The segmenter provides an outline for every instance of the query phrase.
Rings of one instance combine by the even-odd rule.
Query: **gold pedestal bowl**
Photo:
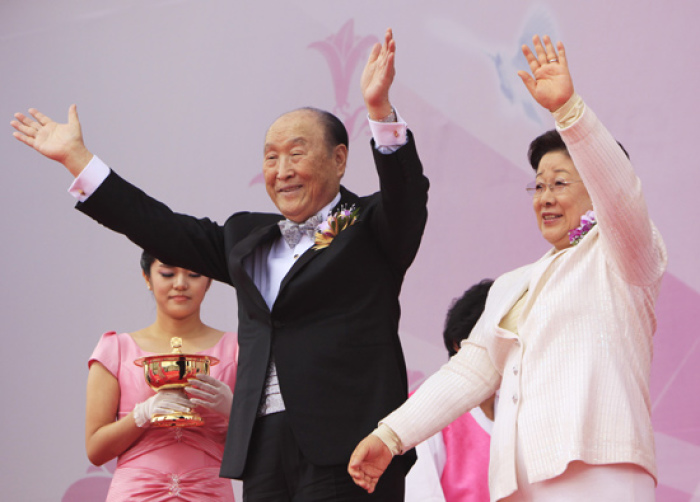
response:
[[[198,354],[183,354],[180,349],[183,341],[177,337],[172,337],[171,342],[173,353],[143,357],[134,361],[135,365],[143,367],[146,382],[155,392],[166,389],[179,389],[184,393],[183,388],[190,384],[188,380],[199,374],[209,374],[210,366],[216,365],[220,361],[215,357]],[[154,414],[151,418],[151,424],[158,427],[189,427],[205,425],[200,415],[192,410],[182,412],[173,412],[166,414]]]

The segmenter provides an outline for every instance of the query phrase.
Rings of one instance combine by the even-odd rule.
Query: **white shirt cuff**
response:
[[[376,148],[382,153],[392,153],[407,143],[407,125],[400,115],[398,111],[394,108],[397,118],[397,122],[382,122],[374,121],[368,118],[370,129],[375,142]]]
[[[81,202],[85,202],[103,182],[110,173],[110,168],[95,155],[88,164],[78,176],[74,180],[68,190],[69,193]]]
[[[401,454],[403,449],[403,446],[400,439],[390,427],[384,423],[380,423],[379,426],[370,434],[377,436],[388,448],[394,457],[395,456]]]
[[[562,130],[570,126],[578,120],[582,116],[585,105],[582,99],[578,94],[574,92],[567,102],[558,109],[551,113],[554,118],[558,129]]]

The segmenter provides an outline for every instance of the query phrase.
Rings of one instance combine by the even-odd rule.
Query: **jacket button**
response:
[[[284,323],[281,321],[277,320],[273,320],[272,324],[274,328],[280,328],[284,327]]]

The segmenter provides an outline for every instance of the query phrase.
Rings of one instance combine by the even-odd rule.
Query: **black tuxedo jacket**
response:
[[[238,371],[221,476],[242,478],[252,430],[263,391],[269,358],[274,353],[280,386],[290,424],[304,455],[315,465],[346,464],[356,444],[376,426],[378,421],[399,406],[407,397],[407,373],[398,333],[400,312],[399,295],[405,273],[417,252],[426,222],[428,184],[409,131],[409,142],[392,154],[385,155],[373,150],[380,181],[380,192],[361,198],[341,187],[340,206],[359,208],[359,221],[340,233],[326,249],[306,251],[296,262],[282,282],[277,299],[270,310],[244,266],[256,248],[281,236],[277,223],[282,215],[241,212],[231,216],[224,225],[175,213],[112,172],[88,200],[76,207],[106,226],[120,232],[164,262],[192,270],[234,286],[237,290],[240,350]],[[415,459],[413,451],[394,460],[404,462],[407,470]]]

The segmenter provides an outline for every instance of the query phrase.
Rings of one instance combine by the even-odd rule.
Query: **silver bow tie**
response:
[[[283,220],[278,222],[282,235],[289,247],[293,249],[298,243],[304,233],[312,239],[314,238],[315,232],[319,224],[323,221],[323,217],[319,214],[316,214],[302,223],[296,223],[289,220]]]

